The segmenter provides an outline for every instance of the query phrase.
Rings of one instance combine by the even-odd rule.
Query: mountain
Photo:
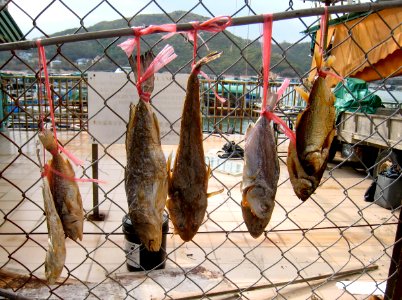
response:
[[[128,38],[126,37],[68,43],[62,45],[46,47],[47,58],[62,61],[60,68],[83,72],[96,70],[113,71],[120,66],[127,66],[128,62],[124,53],[117,45]],[[211,68],[206,73],[254,76],[261,70],[261,46],[259,41],[249,41],[234,35],[227,31],[216,34],[203,31],[200,35],[207,45],[210,51],[216,50],[224,52],[220,59],[211,63]],[[103,21],[85,29],[74,28],[55,33],[51,36],[60,36],[78,33],[147,25],[159,25],[169,23],[184,23],[192,21],[204,21],[208,18],[195,14],[182,11],[177,11],[169,14],[170,18],[164,14],[150,14],[138,15],[130,21],[123,19],[112,21]],[[271,57],[271,66],[275,66],[272,71],[282,76],[299,77],[309,70],[311,60],[308,56],[310,52],[310,43],[301,43],[293,45],[288,43],[282,43],[278,45],[273,43]],[[189,72],[191,64],[193,48],[191,43],[187,41],[185,36],[178,34],[167,40],[161,40],[162,34],[155,34],[142,37],[141,48],[142,52],[148,50],[150,46],[155,45],[153,53],[158,53],[167,43],[173,46],[178,57],[167,66],[171,72]],[[78,66],[75,62],[82,57],[96,62],[91,66]],[[202,56],[209,52],[204,44],[198,51],[198,55]],[[4,53],[0,57],[0,62],[8,60],[10,53],[4,59]],[[36,57],[36,49],[31,50],[32,57]],[[202,41],[198,38],[198,44],[202,46]],[[71,62],[77,66],[72,66]]]

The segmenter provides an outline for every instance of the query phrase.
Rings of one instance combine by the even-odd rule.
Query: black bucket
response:
[[[126,263],[128,271],[132,272],[155,269],[161,269],[165,268],[166,256],[166,235],[169,231],[168,220],[168,215],[164,213],[163,217],[162,234],[162,241],[160,250],[157,252],[152,252],[147,250],[141,243],[140,239],[136,234],[131,221],[128,215],[124,215],[122,222],[125,240]]]

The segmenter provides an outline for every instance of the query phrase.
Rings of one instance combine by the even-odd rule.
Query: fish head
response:
[[[275,193],[269,193],[268,188],[260,185],[254,185],[247,188],[243,191],[243,198],[242,205],[250,208],[251,213],[255,216],[259,218],[266,218],[267,214],[270,214],[273,210],[275,203],[274,201]]]
[[[306,178],[298,178],[294,185],[294,190],[297,196],[297,197],[303,201],[307,200],[310,196],[315,190],[316,189],[316,185],[310,180]]]
[[[141,242],[147,250],[155,252],[160,250],[162,239],[162,214],[157,212],[156,210],[143,209],[139,208],[133,209],[131,206],[129,210],[129,215],[131,222],[136,234]]]
[[[249,207],[246,207],[242,205],[241,210],[242,208],[242,213],[244,221],[249,232],[252,237],[256,239],[257,238],[262,235],[271,218],[271,215],[269,215],[265,218],[259,219],[261,218],[256,217],[251,211]]]
[[[66,236],[71,238],[72,240],[76,241],[77,239],[82,240],[83,236],[83,221],[80,216],[76,216],[73,214],[64,214],[62,217],[63,228]]]
[[[140,230],[136,230],[136,232],[138,236],[142,243],[148,251],[156,252],[160,250],[161,245],[162,241],[162,231],[159,222],[148,222],[146,223],[141,223],[139,227],[137,227],[142,229]]]
[[[190,241],[194,237],[202,223],[204,219],[206,209],[206,205],[202,205],[201,201],[196,201],[192,202],[192,205],[189,205],[180,201],[176,201],[168,198],[167,204],[172,222],[174,226],[175,233],[179,234],[183,241]]]

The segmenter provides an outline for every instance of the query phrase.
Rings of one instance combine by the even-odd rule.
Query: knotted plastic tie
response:
[[[267,106],[268,89],[269,77],[270,60],[271,52],[272,26],[272,14],[264,14],[263,33],[263,53],[262,57],[263,71],[263,95],[261,111],[261,116],[265,116],[269,121],[271,120],[279,125],[284,131],[292,143],[296,143],[296,138],[294,132],[286,125],[284,121],[273,112],[274,107],[277,103],[286,89],[289,84],[289,79],[285,79],[282,85],[278,90],[277,95],[277,101],[267,110]]]
[[[58,149],[64,153],[74,164],[82,166],[84,162],[76,157],[59,144],[57,137],[57,132],[55,123],[54,108],[53,100],[51,94],[49,79],[49,76],[47,68],[46,57],[45,50],[42,44],[39,38],[36,42],[38,48],[39,62],[40,68],[39,72],[41,73],[42,68],[45,76],[45,80],[46,96],[49,104],[51,119],[53,130],[54,137],[56,141]],[[43,125],[42,128],[43,131]]]

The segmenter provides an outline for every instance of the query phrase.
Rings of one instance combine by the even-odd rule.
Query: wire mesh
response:
[[[41,87],[36,50],[1,51],[2,106],[0,118],[1,127],[0,228],[0,295],[5,291],[19,296],[55,299],[106,299],[110,298],[135,299],[268,299],[366,299],[371,295],[385,292],[385,284],[392,274],[387,274],[392,258],[400,204],[401,175],[396,179],[377,185],[375,198],[386,197],[400,202],[389,211],[363,198],[374,178],[385,178],[379,173],[390,164],[401,167],[401,80],[391,78],[401,70],[400,60],[393,74],[385,74],[370,57],[370,53],[390,39],[401,50],[399,42],[401,23],[392,28],[379,13],[369,12],[351,27],[345,20],[341,23],[349,34],[332,47],[333,52],[349,39],[360,47],[369,66],[381,78],[370,85],[370,94],[380,94],[388,114],[378,115],[354,111],[345,112],[337,122],[338,136],[332,148],[333,155],[318,189],[306,202],[301,202],[294,194],[286,167],[288,140],[279,127],[275,129],[281,171],[273,216],[262,237],[255,239],[249,235],[241,214],[241,176],[244,160],[233,152],[225,155],[224,145],[244,147],[244,134],[249,123],[255,122],[259,115],[261,92],[261,55],[258,29],[248,26],[244,39],[237,36],[240,30],[235,27],[220,33],[204,33],[196,55],[200,58],[210,50],[224,50],[222,65],[209,64],[204,71],[215,79],[201,82],[200,92],[204,134],[204,152],[212,169],[209,190],[225,189],[223,193],[210,199],[205,219],[194,239],[186,244],[173,231],[172,223],[168,223],[163,258],[155,261],[154,269],[128,273],[129,266],[141,268],[137,260],[151,260],[144,249],[129,241],[123,231],[123,219],[128,210],[124,186],[125,150],[124,146],[125,128],[128,121],[128,106],[119,105],[121,99],[136,101],[133,75],[125,57],[116,46],[122,41],[121,37],[66,43],[46,47],[51,76],[52,97],[55,102],[56,123],[59,141],[78,157],[85,159],[84,167],[75,167],[76,177],[91,178],[96,171],[103,184],[79,183],[85,211],[84,239],[80,242],[66,239],[67,259],[61,276],[54,285],[46,284],[44,263],[48,239],[42,199],[40,170],[36,155],[40,105],[44,105],[45,121],[49,121],[49,107],[38,100]],[[70,32],[59,32],[61,36],[111,28],[85,25],[102,9],[119,19],[118,28],[150,24],[146,12],[158,12],[155,24],[190,22],[204,15],[203,20],[217,15],[216,4],[210,1],[187,2],[183,11],[169,12],[169,5],[163,1],[149,1],[138,7],[134,5],[131,11],[123,11],[118,1],[98,1],[85,11],[72,1],[53,1],[39,5],[32,12],[24,2],[9,0],[3,9],[17,10],[21,20],[33,25],[24,31],[24,37],[29,39],[33,35],[49,37],[52,29],[42,25],[56,6],[73,19],[78,26]],[[310,66],[310,41],[316,37],[310,29],[318,23],[316,18],[291,19],[307,31],[295,42],[281,43],[281,32],[274,31],[270,89],[276,92],[281,75],[295,78],[279,103],[277,112],[294,130],[297,114],[306,106],[294,89],[295,85],[307,84],[307,79],[314,70]],[[166,67],[156,78],[156,88],[152,95],[152,105],[161,125],[161,140],[165,156],[176,151],[180,128],[181,110],[192,60],[192,43],[179,34],[166,42],[179,43],[177,63]],[[352,28],[375,13],[389,28],[389,36],[369,50],[358,44]],[[225,11],[233,17],[267,13],[259,1],[233,1]],[[142,49],[158,52],[166,43],[160,34],[142,37]],[[105,127],[124,124],[118,129],[106,132],[108,143],[90,128],[102,123]],[[290,1],[282,6],[281,11],[298,10],[298,2]],[[223,105],[213,97],[212,88],[229,100]],[[355,136],[359,125],[370,130],[367,136]],[[355,285],[373,284],[363,291],[355,292],[350,289]],[[94,57],[85,56],[90,49],[96,49],[99,54]],[[307,66],[302,67],[297,57],[302,55]],[[23,72],[24,75],[5,74],[10,70]],[[361,107],[363,99],[355,99]]]

